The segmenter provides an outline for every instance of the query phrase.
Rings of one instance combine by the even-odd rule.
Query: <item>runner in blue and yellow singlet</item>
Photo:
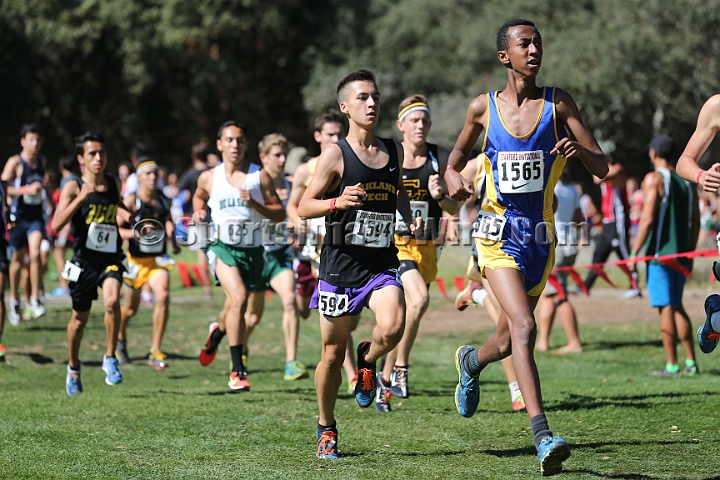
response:
[[[502,310],[495,332],[483,346],[477,349],[465,344],[457,350],[455,360],[460,377],[455,396],[457,409],[462,416],[471,417],[476,411],[479,401],[479,374],[486,365],[512,354],[515,373],[525,401],[533,432],[541,473],[546,476],[562,472],[562,463],[571,453],[564,439],[552,435],[544,413],[538,373],[533,354],[537,328],[533,312],[553,265],[555,240],[552,207],[554,187],[568,158],[577,157],[589,172],[602,179],[608,172],[607,161],[596,140],[584,125],[575,102],[570,95],[560,89],[537,86],[536,79],[542,60],[542,39],[533,22],[517,19],[504,24],[497,33],[497,56],[506,68],[508,80],[504,90],[481,95],[471,102],[463,129],[450,156],[445,178],[450,196],[461,202],[472,196],[472,186],[459,173],[464,167],[474,145],[483,131],[488,202],[479,213],[475,238],[481,268],[496,296]]]

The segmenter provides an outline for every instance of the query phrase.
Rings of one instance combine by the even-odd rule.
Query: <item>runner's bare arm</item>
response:
[[[207,203],[209,199],[209,192],[212,187],[212,176],[215,172],[212,168],[201,173],[198,178],[197,187],[194,195],[192,199],[193,211],[192,219],[194,223],[199,223],[205,220]]]
[[[574,156],[578,156],[588,171],[598,178],[604,178],[608,172],[608,160],[594,137],[584,124],[578,108],[573,98],[561,89],[556,89],[556,99],[557,103],[556,109],[559,122],[567,127],[568,131],[576,140],[567,137],[558,141],[551,154],[559,154],[569,159]]]
[[[452,214],[456,214],[459,209],[459,202],[446,195],[447,191],[447,185],[442,178],[444,177],[447,168],[450,151],[442,147],[438,147],[439,161],[439,175],[431,175],[430,190],[434,198],[445,212]],[[439,189],[434,188],[436,183],[438,183]],[[433,190],[435,190],[435,194],[433,194]],[[439,199],[435,197],[439,195]]]
[[[698,165],[698,161],[706,151],[713,139],[720,129],[720,93],[710,98],[703,106],[698,116],[696,128],[678,161],[676,169],[678,174],[686,180],[700,184],[704,191],[715,194],[720,187],[720,163],[715,163],[707,171],[703,172]]]
[[[165,222],[165,231],[167,240],[169,240],[173,248],[173,254],[180,254],[181,248],[177,241],[175,234],[175,225],[169,212]]]
[[[83,202],[95,189],[94,185],[90,185],[85,181],[81,189],[76,181],[68,181],[61,191],[58,206],[51,222],[51,227],[55,232],[59,231],[70,221],[72,217],[80,207]]]
[[[281,222],[285,220],[286,216],[285,210],[277,194],[274,183],[272,179],[267,172],[263,169],[260,173],[261,188],[265,204],[256,202],[250,195],[249,191],[241,189],[241,198],[246,201],[249,207],[254,209],[263,216],[275,222]]]
[[[10,197],[18,196],[23,194],[23,187],[16,187],[12,185],[17,177],[17,170],[20,163],[20,158],[18,154],[9,158],[4,168],[0,177],[3,181],[7,183],[6,195]]]
[[[123,240],[128,240],[136,237],[135,236],[132,231],[130,224],[125,218],[125,214],[121,215],[121,212],[129,212],[132,216],[135,212],[136,196],[136,192],[123,199],[122,203],[125,209],[118,209],[118,213],[116,219],[120,235]]]
[[[296,232],[303,235],[307,230],[303,228],[305,223],[300,217],[298,213],[298,207],[306,188],[307,182],[307,178],[309,174],[307,164],[300,164],[294,172],[292,187],[286,208],[288,218],[291,223],[297,228]]]
[[[482,94],[474,99],[469,106],[464,126],[448,159],[448,168],[445,173],[444,178],[447,184],[448,192],[449,196],[461,202],[472,196],[473,188],[471,184],[458,173],[464,169],[472,149],[477,141],[484,128],[487,111],[487,94]]]
[[[644,201],[638,225],[638,229],[632,247],[631,252],[636,254],[640,251],[648,236],[654,223],[656,212],[660,198],[660,192],[663,186],[659,173],[651,172],[646,175],[642,187]]]
[[[298,213],[301,219],[316,218],[325,216],[331,213],[331,205],[334,199],[334,205],[337,210],[345,210],[349,208],[362,206],[362,200],[367,195],[360,183],[346,187],[338,198],[321,200],[325,193],[337,186],[343,173],[343,160],[342,153],[339,147],[333,144],[322,152],[318,159],[314,174],[298,206]]]

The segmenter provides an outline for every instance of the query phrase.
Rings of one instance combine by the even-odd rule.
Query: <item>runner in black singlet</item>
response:
[[[68,340],[69,358],[66,381],[66,392],[71,396],[83,391],[80,372],[79,350],[93,300],[98,298],[97,287],[102,288],[105,310],[104,321],[106,329],[106,350],[102,364],[108,386],[122,382],[122,377],[115,354],[115,350],[120,322],[120,288],[122,280],[124,254],[121,249],[122,240],[118,231],[118,219],[132,224],[131,214],[126,210],[121,208],[119,180],[105,172],[107,161],[104,135],[94,132],[88,132],[76,138],[76,150],[79,162],[84,168],[81,178],[67,183],[62,190],[56,212],[52,220],[52,230],[59,231],[71,220],[76,240],[74,257],[65,264],[62,274],[70,283],[72,303],[72,315],[68,328]]]
[[[362,408],[368,408],[376,397],[376,361],[397,345],[404,331],[405,303],[397,272],[399,264],[393,238],[396,208],[407,219],[411,218],[409,200],[401,182],[403,152],[399,142],[376,138],[373,131],[379,114],[379,94],[373,73],[367,70],[359,70],[344,77],[338,84],[337,97],[341,111],[349,120],[349,136],[321,153],[317,167],[297,210],[302,219],[326,216],[326,231],[320,259],[319,282],[309,307],[320,310],[322,357],[316,369],[315,381],[320,412],[317,434],[317,458],[338,458],[337,435],[334,412],[345,353],[350,318],[367,306],[375,313],[377,324],[373,331],[372,342],[362,342],[357,347],[359,378],[355,390],[355,402]]]

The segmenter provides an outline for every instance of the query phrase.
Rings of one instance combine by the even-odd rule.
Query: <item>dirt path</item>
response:
[[[645,290],[642,297],[627,300],[620,298],[622,290],[599,289],[592,292],[592,296],[571,295],[570,299],[576,310],[579,324],[599,322],[609,323],[620,322],[655,322],[659,325],[659,316],[656,309],[651,308]],[[493,324],[484,308],[470,307],[462,312],[456,310],[452,302],[445,300],[440,296],[433,296],[430,308],[421,322],[419,333],[421,335],[445,332],[476,331],[491,328]],[[686,290],[683,299],[683,303],[688,314],[696,327],[704,320],[705,316],[703,308],[704,300],[713,290],[699,289],[697,290]]]

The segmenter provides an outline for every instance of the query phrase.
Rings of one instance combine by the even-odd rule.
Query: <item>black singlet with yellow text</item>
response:
[[[427,143],[427,158],[424,164],[416,168],[410,169],[403,167],[403,184],[410,200],[413,218],[424,217],[423,230],[412,235],[408,230],[397,233],[405,237],[412,237],[423,240],[434,240],[438,238],[442,216],[442,209],[438,202],[432,198],[428,185],[430,175],[439,174],[439,166],[438,145]],[[413,221],[405,219],[408,223]]]
[[[104,265],[109,260],[124,256],[121,248],[122,240],[117,229],[117,222],[116,217],[120,201],[120,196],[115,177],[106,173],[104,177],[106,188],[103,192],[96,191],[90,194],[75,213],[71,220],[76,241],[75,248],[75,256],[79,258]],[[110,253],[93,250],[88,245],[107,243],[108,236],[116,238],[115,245],[115,253]],[[98,237],[88,241],[90,230],[94,223],[97,228],[93,228],[93,234]],[[81,190],[84,182],[82,178],[77,178],[78,185]],[[112,226],[114,226],[114,236]]]
[[[369,281],[373,275],[389,269],[398,268],[397,249],[392,241],[394,221],[389,219],[394,217],[397,205],[397,189],[400,185],[399,164],[397,150],[394,140],[378,138],[383,144],[389,155],[389,161],[384,167],[376,169],[370,168],[360,160],[345,139],[336,143],[343,153],[343,175],[337,188],[326,193],[325,198],[339,197],[346,187],[360,183],[367,194],[361,207],[354,207],[329,214],[326,218],[326,231],[321,252],[319,278],[335,286],[342,287],[361,287]],[[354,233],[359,229],[366,235],[361,242],[355,240],[359,238]],[[375,240],[380,240],[381,248],[374,247],[369,238],[374,236]]]
[[[158,191],[155,203],[147,203],[142,201],[136,191],[135,195],[135,212],[134,216],[135,222],[150,219],[157,221],[161,225],[164,231],[166,221],[170,214],[169,204],[166,198],[162,193]],[[164,240],[152,245],[141,245],[138,239],[133,238],[129,242],[128,251],[132,257],[150,257],[164,255],[167,251],[167,242]]]

